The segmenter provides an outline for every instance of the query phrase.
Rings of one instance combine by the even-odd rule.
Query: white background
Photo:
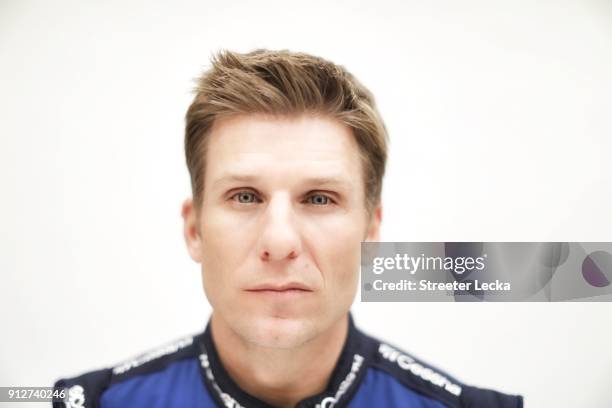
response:
[[[0,1],[0,323],[0,385],[47,386],[58,378],[106,366],[204,327],[210,310],[201,289],[198,265],[189,259],[182,240],[180,206],[190,189],[183,154],[183,117],[191,98],[192,79],[207,67],[211,53],[222,48],[245,52],[258,47],[283,48],[314,53],[346,66],[374,92],[391,135],[391,153],[385,185],[383,241],[611,241],[612,209],[612,7],[609,1],[378,1],[240,2],[4,1]],[[612,307],[610,303],[437,304],[415,303],[359,304],[353,306],[357,323],[368,332],[393,343],[445,369],[467,383],[525,395],[527,407],[612,407]]]

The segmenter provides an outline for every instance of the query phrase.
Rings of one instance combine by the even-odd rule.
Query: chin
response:
[[[244,318],[248,320],[243,323],[242,335],[248,341],[261,347],[288,349],[297,347],[316,336],[316,329],[314,324],[311,319],[292,317],[293,318],[270,316],[251,316]]]

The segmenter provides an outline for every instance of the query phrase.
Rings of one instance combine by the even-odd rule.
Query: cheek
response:
[[[228,215],[221,211],[210,211],[204,211],[200,228],[202,239],[202,277],[205,290],[212,304],[211,295],[218,298],[223,295],[231,296],[231,290],[236,288],[236,284],[239,283],[240,278],[237,274],[248,256],[254,234],[250,232],[248,226],[242,221]]]
[[[326,287],[330,290],[339,293],[350,292],[357,282],[360,264],[360,257],[361,239],[366,225],[358,220],[349,217],[337,220],[326,229],[323,223],[316,225],[317,230],[315,234],[310,236],[312,255],[319,268]]]

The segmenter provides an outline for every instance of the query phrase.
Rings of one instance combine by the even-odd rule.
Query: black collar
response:
[[[366,360],[370,354],[373,346],[367,337],[356,328],[351,314],[349,313],[349,323],[348,334],[326,390],[321,393],[304,399],[297,404],[296,408],[318,407],[323,408],[339,408],[346,405],[358,387],[366,371]],[[207,388],[215,401],[221,406],[235,408],[275,408],[242,390],[227,373],[220,360],[212,338],[210,319],[206,328],[198,342],[200,363],[200,370]]]

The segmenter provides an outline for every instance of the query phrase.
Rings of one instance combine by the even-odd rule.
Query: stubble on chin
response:
[[[293,349],[301,346],[316,336],[316,329],[313,323],[306,319],[277,317],[273,316],[257,317],[245,317],[241,323],[235,328],[237,333],[243,340],[252,345],[260,347],[278,349]]]

